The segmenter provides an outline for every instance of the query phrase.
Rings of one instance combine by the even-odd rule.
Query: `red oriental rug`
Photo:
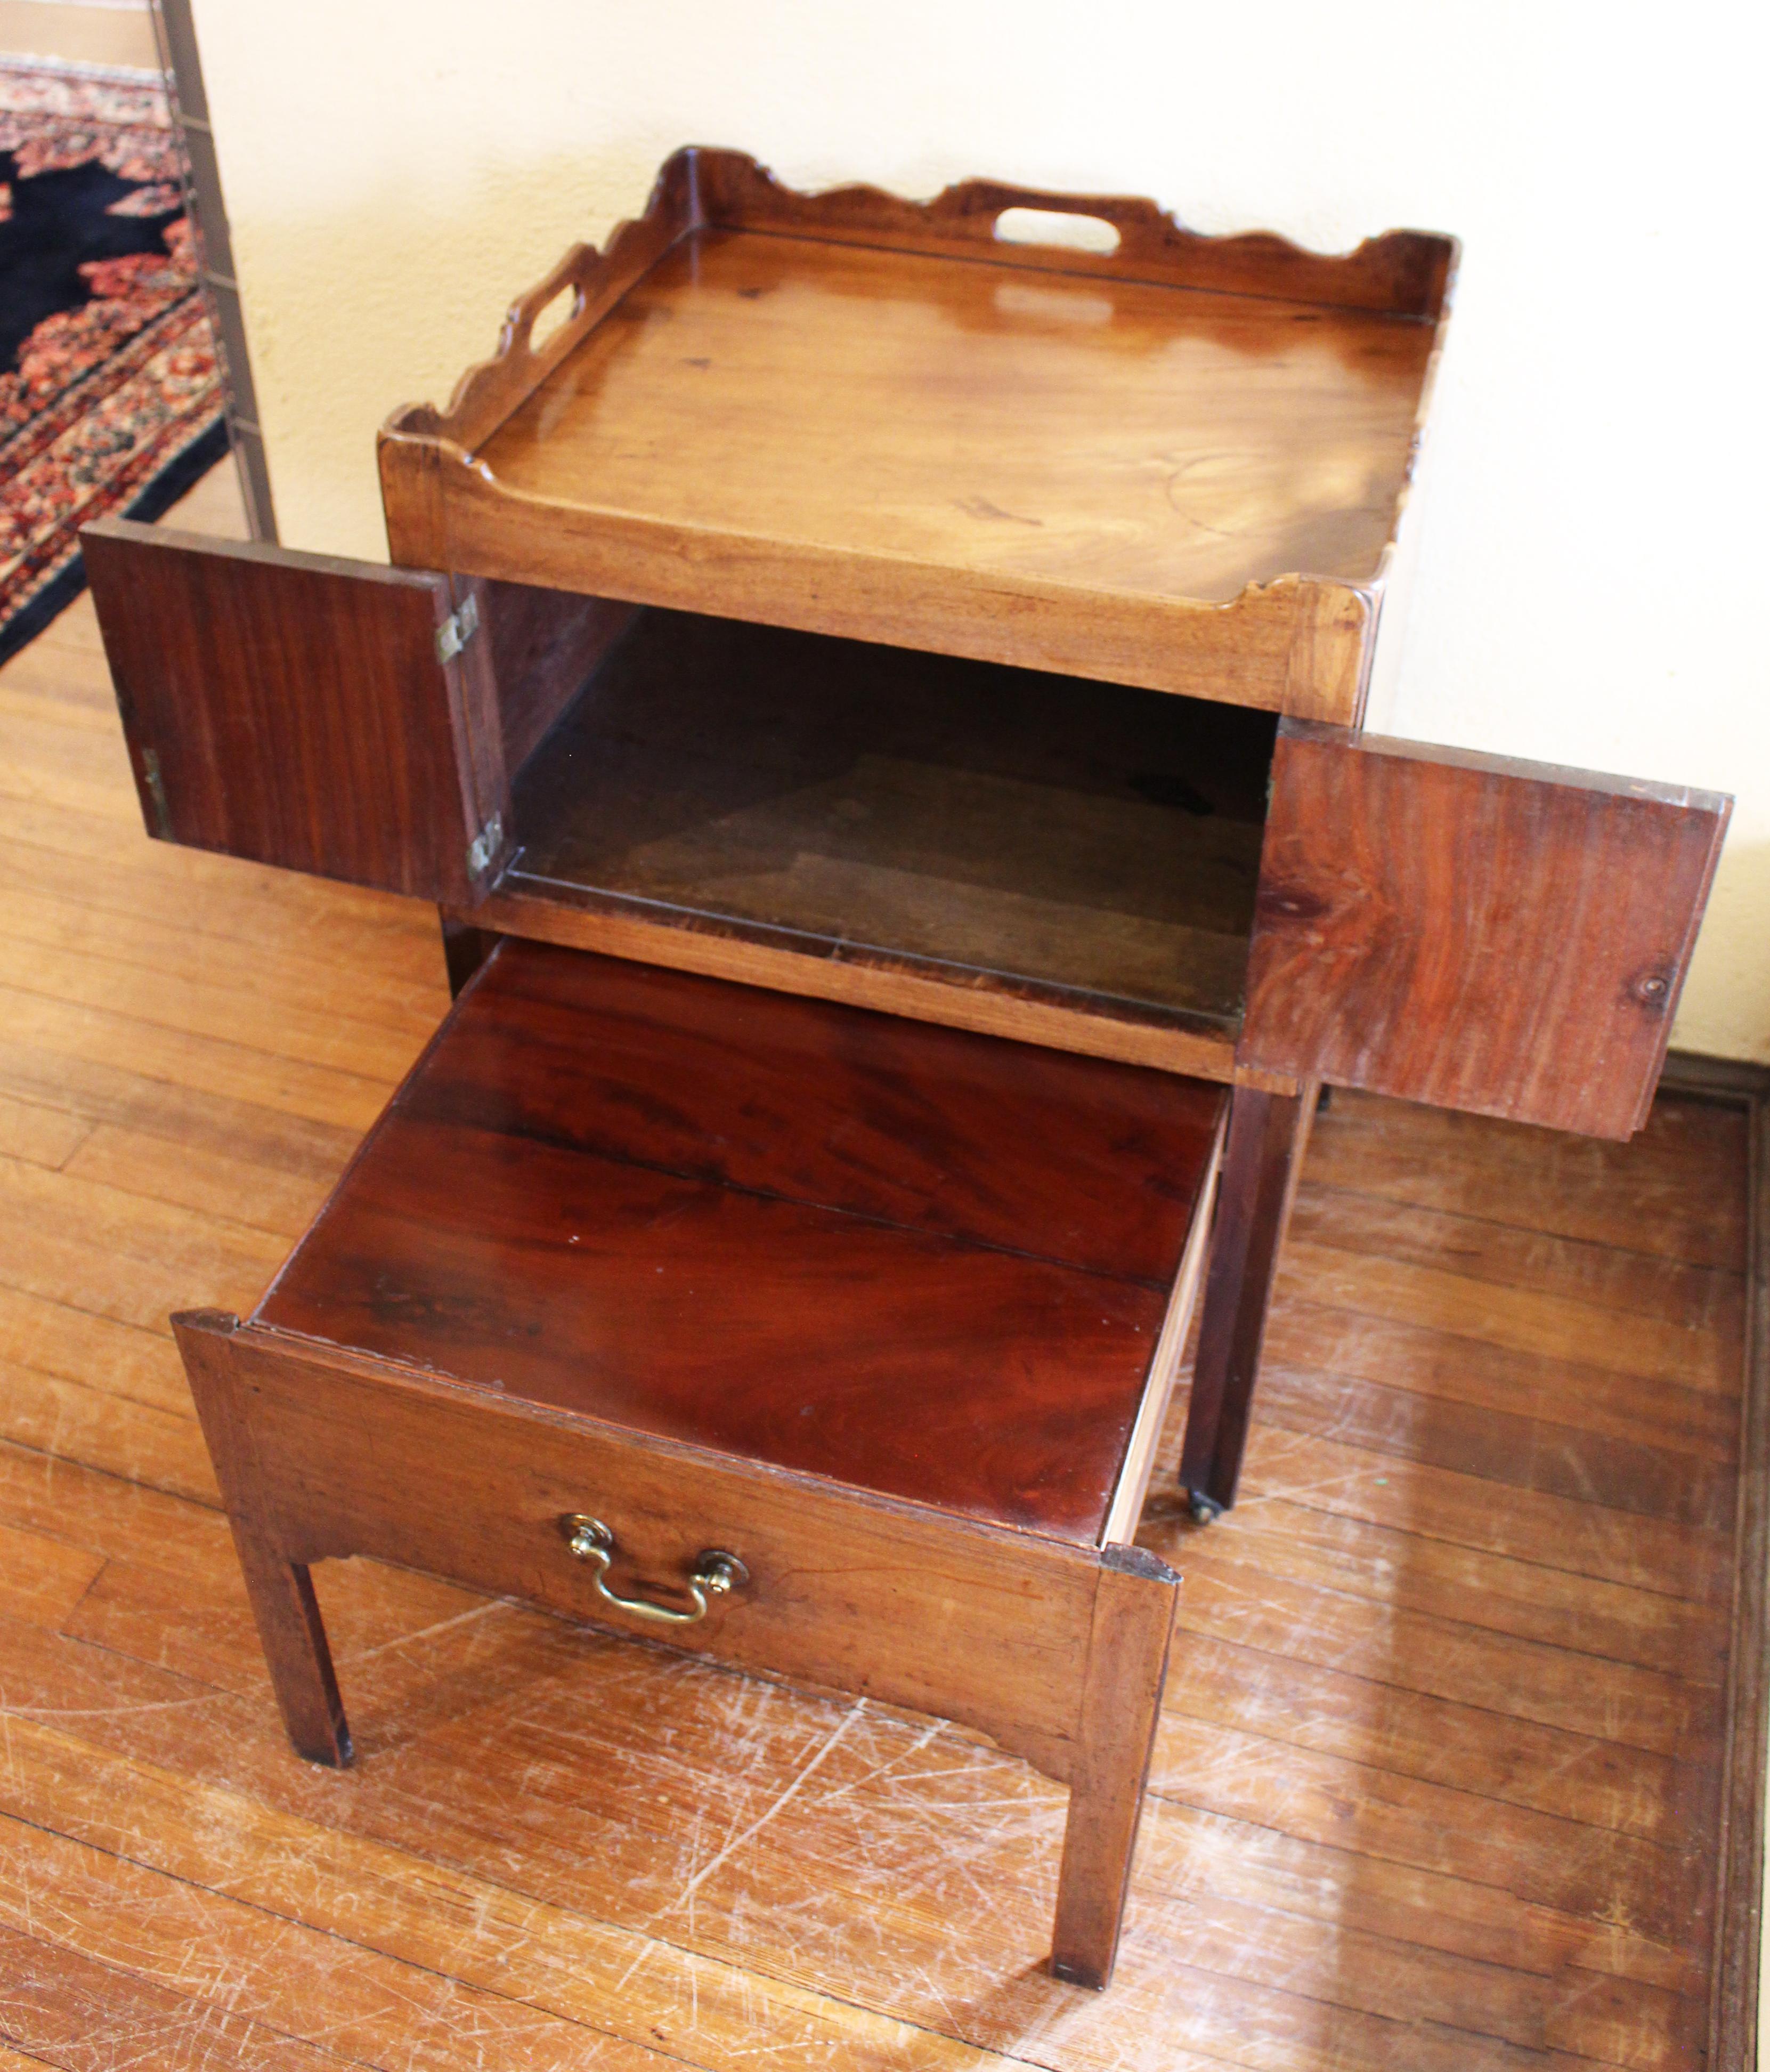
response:
[[[84,581],[76,537],[78,526],[104,514],[156,516],[227,450],[218,360],[199,289],[195,240],[185,216],[179,147],[163,87],[150,76],[0,60],[0,660],[30,639],[79,593]]]

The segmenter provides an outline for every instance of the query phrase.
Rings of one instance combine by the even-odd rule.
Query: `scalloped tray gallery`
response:
[[[1453,240],[1394,232],[1341,257],[1312,255],[1268,234],[1211,239],[1185,231],[1148,201],[1057,196],[971,181],[917,205],[863,187],[797,195],[740,153],[689,147],[667,162],[646,212],[598,251],[581,245],[510,312],[496,357],[467,374],[446,413],[423,405],[396,413],[381,437],[384,491],[395,561],[1012,664],[1348,722],[1357,719],[1455,265]],[[1111,253],[1008,240],[1004,212],[1026,208],[1090,219]],[[536,346],[536,318],[564,304],[565,319]]]

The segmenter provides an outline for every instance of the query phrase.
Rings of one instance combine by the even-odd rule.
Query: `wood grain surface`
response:
[[[352,882],[434,898],[466,897],[471,886],[466,853],[486,817],[474,794],[473,748],[454,675],[439,660],[436,633],[452,607],[445,578],[258,546],[230,545],[120,520],[102,520],[83,532],[83,550],[132,753],[145,824],[159,837]]]
[[[1171,286],[1296,301],[1435,322],[1444,311],[1458,252],[1455,240],[1426,232],[1389,232],[1343,256],[1312,253],[1269,232],[1211,236],[1189,231],[1147,199],[1063,195],[983,179],[959,183],[923,204],[854,185],[809,194],[788,189],[744,152],[692,146],[676,151],[661,167],[643,217],[618,225],[602,251],[581,243],[511,306],[495,357],[467,371],[443,413],[419,405],[396,413],[395,424],[446,430],[450,438],[477,446],[566,358],[676,240],[694,229],[746,230],[938,257],[976,259],[1042,272],[1162,282]],[[1091,215],[1110,224],[1118,243],[1107,253],[1004,240],[996,233],[1002,212],[1016,208]],[[536,344],[533,331],[544,311],[561,319]]]
[[[0,672],[0,851],[10,875],[0,1020],[0,2039],[23,2064],[207,2072],[751,2066],[1178,2072],[1493,2072],[1702,2065],[1735,1552],[1731,1518],[1698,1495],[1737,1473],[1746,1200],[1744,1122],[1727,1106],[1666,1096],[1626,1145],[1343,1093],[1317,1123],[1277,1301],[1238,1508],[1201,1534],[1153,1503],[1142,1536],[1185,1572],[1123,1948],[1112,1991],[1097,2001],[1042,1973],[1066,1811],[1063,1790],[967,1734],[872,1703],[838,1703],[692,1664],[368,1560],[316,1571],[359,1751],[348,1774],[305,1766],[289,1753],[165,1316],[193,1302],[248,1309],[448,1001],[432,910],[146,841],[90,608],[80,604]],[[1171,1482],[1185,1403],[1182,1384],[1158,1482]]]
[[[1059,1781],[1077,1770],[1080,1704],[1100,1561],[1090,1548],[930,1515],[926,1507],[867,1503],[824,1482],[541,1413],[518,1400],[486,1395],[259,1329],[206,1311],[180,1318],[181,1344],[200,1337],[232,1367],[232,1392],[249,1425],[258,1486],[232,1478],[248,1507],[237,1527],[260,1630],[302,1751],[330,1762],[328,1667],[295,1617],[286,1580],[335,1557],[368,1555],[524,1601],[729,1666],[954,1720],[981,1731]],[[606,1525],[614,1542],[608,1587],[619,1597],[682,1610],[696,1556],[716,1546],[742,1561],[745,1579],[696,1625],[654,1635],[598,1590],[591,1567],[572,1556],[561,1520],[589,1513]],[[1109,1747],[1093,1762],[1103,1783],[1139,1768],[1140,1753],[1114,1768]],[[205,1432],[217,1422],[212,1374],[198,1375]],[[1137,1556],[1172,1602],[1173,1574],[1140,1549]],[[1128,1649],[1139,1659],[1162,1655],[1166,1626]]]
[[[589,684],[517,787],[514,833],[522,846],[507,889],[540,892],[569,886],[632,918],[751,931],[815,954],[886,958],[969,989],[1086,996],[1085,1010],[1234,1026],[1241,1013],[1274,722],[1238,708],[684,614],[647,612]]]
[[[512,939],[498,948],[255,1315],[262,1326],[393,1359],[632,1429],[1086,1544],[1099,1543],[1212,1157],[1226,1097],[1220,1087]]]
[[[1292,721],[1279,728],[1240,1055],[1252,1063],[1412,1099],[1599,1135],[1627,1137],[1645,1120],[1731,808],[1726,796],[1390,739]]]
[[[465,376],[446,413],[422,405],[395,413],[382,438],[384,491],[396,560],[878,640],[914,636],[928,648],[1349,722],[1355,719],[1456,257],[1451,240],[1402,232],[1329,259],[1263,236],[1212,240],[1185,231],[1148,203],[1091,196],[1069,204],[979,180],[918,205],[858,187],[795,196],[737,153],[685,151],[666,165],[646,216],[619,229],[602,255],[580,246],[512,310],[495,358]],[[1004,240],[996,229],[1004,210],[1028,204],[1104,219],[1119,239],[1110,256]],[[530,342],[540,310],[565,299],[565,322],[538,350]]]
[[[1220,604],[1288,574],[1372,582],[1392,524],[1433,335],[1428,325],[1290,302],[1011,268],[795,238],[708,230],[677,245],[479,450],[495,481],[532,500],[655,517],[708,533],[809,539],[940,566]]]
[[[1198,1078],[1294,1092],[1296,1078],[1237,1063],[1234,1034],[1224,1026],[1112,1001],[1000,979],[988,985],[955,983],[951,972],[936,976],[913,960],[880,952],[852,953],[829,938],[761,939],[762,929],[735,931],[723,921],[700,925],[684,909],[648,912],[553,881],[540,887],[525,882],[519,863],[473,911],[473,923],[452,911],[450,925],[467,925],[887,1013],[893,1015]]]

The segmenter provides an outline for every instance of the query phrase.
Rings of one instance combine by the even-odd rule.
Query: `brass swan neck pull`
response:
[[[571,1553],[596,1564],[593,1580],[597,1593],[610,1605],[623,1613],[654,1622],[673,1625],[694,1624],[707,1616],[709,1597],[726,1595],[749,1581],[747,1568],[735,1556],[721,1550],[704,1550],[698,1557],[686,1587],[694,1608],[684,1610],[659,1604],[646,1598],[622,1597],[607,1588],[606,1577],[616,1548],[613,1533],[602,1521],[583,1515],[569,1514],[560,1520]]]

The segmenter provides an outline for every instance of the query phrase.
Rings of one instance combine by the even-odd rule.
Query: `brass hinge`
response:
[[[466,858],[470,875],[477,878],[485,872],[503,845],[502,815],[493,815],[469,846]]]
[[[436,648],[439,662],[445,664],[459,655],[479,627],[479,617],[476,597],[470,593],[454,613],[450,614],[436,631]]]

